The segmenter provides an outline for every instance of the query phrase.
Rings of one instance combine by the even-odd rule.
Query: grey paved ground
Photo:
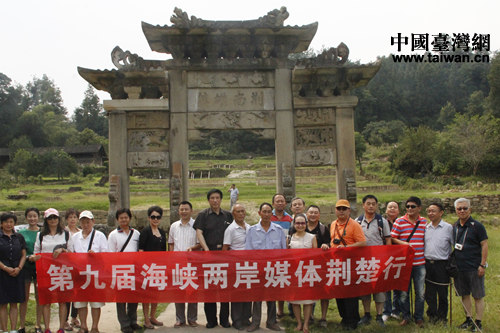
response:
[[[203,308],[203,303],[198,303],[198,321],[199,327],[195,328],[188,327],[176,328],[173,327],[175,323],[175,307],[173,303],[168,305],[165,311],[158,316],[158,320],[165,324],[161,327],[157,327],[153,330],[145,330],[144,333],[181,332],[194,332],[205,331],[208,333],[220,333],[239,332],[233,328],[225,328],[218,326],[209,330],[205,328],[206,320]],[[99,325],[99,331],[102,333],[121,333],[116,314],[116,308],[115,303],[108,303],[102,308],[101,319]],[[256,332],[265,331],[270,331],[265,326],[266,303],[263,301],[263,310],[262,308],[263,317],[260,330]],[[53,307],[52,314],[52,322],[57,324],[57,307]],[[91,323],[90,314],[89,315],[87,324],[90,328]],[[138,313],[142,313],[142,306],[139,304]],[[141,326],[144,323],[140,322]],[[73,332],[76,333],[77,329]]]

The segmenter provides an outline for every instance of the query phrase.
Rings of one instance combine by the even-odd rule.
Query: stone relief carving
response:
[[[332,108],[309,108],[307,109],[294,109],[294,126],[297,127],[301,126],[320,125],[335,125],[335,110]]]
[[[166,150],[168,149],[168,135],[167,130],[129,130],[128,135],[128,152],[146,152]]]
[[[111,175],[109,182],[109,188],[108,197],[110,202],[109,207],[107,219],[107,224],[111,226],[115,226],[115,211],[122,207],[120,191],[120,175]]]
[[[274,112],[268,111],[250,111],[240,112],[235,111],[231,112],[208,112],[190,113],[188,116],[188,129],[240,129],[263,128],[274,128],[275,125]]]
[[[347,62],[349,54],[349,50],[346,44],[342,42],[336,48],[332,47],[327,50],[325,50],[320,54],[313,58],[307,58],[298,60],[296,64],[297,67],[314,68],[322,67],[326,67],[334,65],[341,65]]]
[[[170,202],[171,206],[170,215],[170,222],[175,221],[179,219],[178,210],[179,205],[182,200],[182,163],[174,162],[172,164],[172,168],[170,180]]]
[[[296,166],[300,167],[303,166],[318,166],[331,165],[335,165],[334,157],[334,153],[332,149],[312,149],[310,150],[296,150]]]
[[[322,146],[333,146],[335,143],[335,132],[333,127],[316,127],[314,128],[300,128],[296,129],[296,147]]]
[[[136,112],[127,114],[127,129],[144,129],[161,128],[168,129],[170,121],[168,112],[163,112],[160,111],[156,112]]]
[[[282,178],[283,194],[287,203],[291,202],[293,198],[295,193],[294,192],[293,184],[294,182],[295,176],[292,171],[292,166],[287,164],[282,164]]]
[[[246,72],[189,72],[188,77],[187,84],[189,88],[224,88],[228,87],[233,88],[241,88],[248,87],[252,88],[265,87],[274,87],[274,78],[273,73],[268,71],[258,72]]]
[[[127,155],[128,164],[128,168],[132,169],[135,168],[150,168],[154,169],[158,168],[160,169],[164,169],[168,168],[169,161],[168,160],[168,152],[128,152]]]
[[[356,184],[355,179],[354,170],[350,169],[344,169],[343,172],[344,179],[346,180],[346,199],[351,202],[356,202]]]
[[[133,67],[137,67],[144,64],[144,59],[140,57],[136,54],[134,54],[129,51],[123,51],[118,45],[111,51],[111,58],[114,65],[119,69],[121,69]]]
[[[176,28],[183,28],[187,29],[194,28],[230,28],[243,27],[247,28],[262,27],[282,27],[285,21],[289,16],[286,7],[283,6],[279,9],[275,9],[267,13],[268,14],[255,20],[239,21],[214,21],[206,20],[192,16],[189,18],[188,14],[176,6],[174,10],[174,15],[171,16],[170,20]]]
[[[246,110],[250,111],[255,110],[274,110],[274,89],[270,88],[258,88],[254,89],[250,88],[244,89],[228,89],[188,89],[188,111],[233,111]]]

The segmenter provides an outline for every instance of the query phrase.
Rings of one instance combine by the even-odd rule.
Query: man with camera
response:
[[[366,245],[366,239],[360,224],[353,220],[350,216],[351,211],[349,201],[342,199],[337,201],[336,206],[336,212],[337,220],[333,221],[330,227],[331,242],[330,246],[333,248],[360,247]],[[344,329],[356,329],[360,319],[358,307],[358,297],[348,298],[336,299],[339,313],[342,318],[341,324]]]
[[[487,266],[488,244],[486,230],[482,224],[471,217],[470,199],[460,198],[454,202],[455,209],[459,219],[454,225],[453,230],[453,236],[456,261],[458,268],[458,274],[455,280],[456,289],[458,294],[462,299],[466,314],[466,320],[458,327],[462,329],[471,329],[473,332],[482,330],[482,318],[484,311],[484,301],[485,291],[484,278]],[[472,307],[471,294],[475,301],[476,319],[474,324],[472,317]]]

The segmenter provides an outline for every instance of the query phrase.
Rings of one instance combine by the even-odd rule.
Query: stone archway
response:
[[[118,208],[130,206],[128,169],[139,168],[168,168],[170,172],[170,197],[171,221],[177,219],[176,209],[180,201],[188,199],[188,141],[202,137],[205,130],[243,129],[251,130],[266,138],[275,139],[277,192],[284,193],[288,201],[295,195],[295,166],[328,166],[337,167],[337,193],[339,198],[347,198],[354,207],[356,202],[354,140],[354,109],[358,98],[350,95],[350,90],[367,84],[379,69],[379,65],[346,66],[349,50],[343,42],[336,48],[331,48],[314,58],[295,60],[289,59],[290,54],[306,51],[317,30],[318,23],[297,27],[283,26],[289,12],[283,7],[255,20],[245,21],[208,21],[194,17],[177,8],[171,18],[172,26],[155,26],[143,23],[142,28],[152,50],[173,55],[173,59],[162,61],[145,59],[116,47],[112,53],[112,60],[117,69],[103,71],[78,68],[79,74],[96,88],[110,92],[112,99],[103,102],[109,117],[110,215]]]

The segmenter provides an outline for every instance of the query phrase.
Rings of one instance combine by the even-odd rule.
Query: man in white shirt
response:
[[[118,223],[118,227],[110,233],[108,238],[109,250],[111,252],[137,252],[138,248],[139,238],[140,232],[130,227],[130,223],[132,215],[130,209],[126,208],[122,208],[117,210],[115,216]],[[137,311],[138,303],[116,303],[118,322],[119,320],[121,331],[124,333],[131,333],[142,328],[137,323]]]
[[[223,247],[222,250],[245,250],[246,233],[250,226],[250,225],[245,222],[246,213],[245,208],[242,204],[235,204],[232,209],[233,221],[226,229],[224,235]],[[231,318],[233,327],[239,330],[243,330],[250,325],[251,309],[252,302],[231,302]]]
[[[85,210],[80,214],[79,219],[82,230],[74,235],[72,238],[73,242],[73,248],[69,250],[76,253],[95,253],[108,252],[108,243],[105,235],[101,232],[94,229],[94,217],[91,211]],[[100,302],[90,302],[92,322],[92,327],[89,333],[99,333],[98,326],[101,312],[101,308],[106,303]],[[87,319],[88,311],[87,306],[88,302],[75,302],[74,305],[77,308],[81,323],[81,332],[88,332]]]
[[[192,205],[189,201],[182,201],[179,205],[178,212],[181,219],[173,223],[170,228],[168,242],[168,251],[192,251],[201,248],[197,241],[196,230],[193,228],[194,220],[191,216],[193,212]],[[174,327],[178,328],[186,325],[186,318],[185,303],[175,303],[176,315],[176,321]],[[192,327],[197,327],[197,313],[198,303],[188,303],[187,318],[188,325]]]

